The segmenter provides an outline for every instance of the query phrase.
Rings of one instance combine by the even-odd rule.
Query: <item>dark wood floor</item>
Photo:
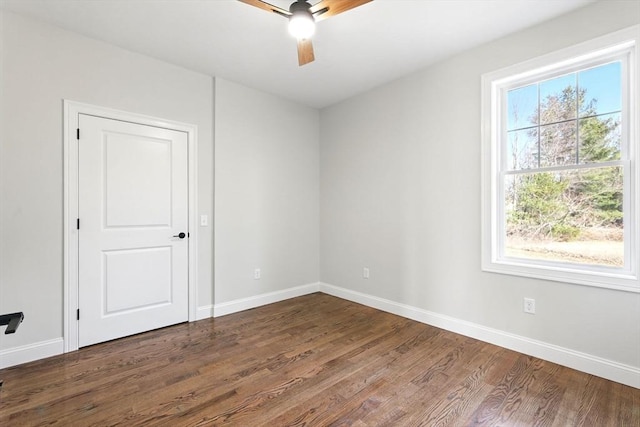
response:
[[[6,369],[0,371],[5,383],[0,395],[0,426],[54,425],[69,426],[108,425],[183,426],[227,425],[250,426],[476,426],[640,426],[640,390],[609,381],[327,295],[314,294],[235,314],[176,326],[86,348],[80,351]]]

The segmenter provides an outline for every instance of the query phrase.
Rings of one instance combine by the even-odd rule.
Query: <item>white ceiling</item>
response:
[[[309,106],[321,108],[405,75],[452,55],[526,27],[534,25],[590,3],[595,0],[377,0],[318,23],[314,38],[315,62],[299,67],[297,63],[296,42],[287,32],[287,22],[285,18],[233,0],[0,0],[2,7],[137,52],[210,75],[219,77],[282,96]],[[286,9],[293,0],[270,0],[271,3]]]

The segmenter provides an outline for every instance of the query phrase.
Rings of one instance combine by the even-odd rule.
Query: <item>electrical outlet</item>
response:
[[[256,268],[254,271],[254,279],[257,280],[261,279],[261,272],[260,268]]]
[[[364,267],[363,270],[363,278],[365,279],[369,279],[370,271],[369,273],[369,268]]]
[[[535,314],[535,299],[529,298],[524,298],[524,312],[527,313],[531,314]]]

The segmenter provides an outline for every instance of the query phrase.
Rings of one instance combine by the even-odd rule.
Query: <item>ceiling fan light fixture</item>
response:
[[[302,66],[314,61],[315,59],[311,37],[315,31],[315,21],[320,21],[347,11],[372,1],[371,0],[296,0],[290,5],[289,10],[285,9],[262,0],[237,0],[239,1],[266,11],[289,19],[289,31],[297,40],[298,65]],[[314,5],[310,4],[310,1],[314,1]]]
[[[308,39],[315,33],[315,22],[312,14],[307,10],[294,10],[289,20],[289,26],[288,24],[289,33],[294,37],[300,40]]]

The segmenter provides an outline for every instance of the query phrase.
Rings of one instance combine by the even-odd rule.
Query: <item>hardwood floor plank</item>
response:
[[[496,364],[500,358],[498,349],[492,349],[495,351],[485,354],[486,359],[481,363],[477,363],[469,367],[469,373],[456,385],[449,387],[447,396],[443,399],[434,399],[433,403],[420,415],[421,420],[418,425],[425,426],[452,426],[459,422],[459,420],[469,416],[481,402],[483,398],[490,390],[491,386],[487,385],[484,380],[492,369],[496,369],[498,365]]]
[[[217,425],[248,426],[513,426],[640,426],[640,390],[635,389],[446,331],[323,294],[317,293],[222,317],[174,326],[85,348],[76,352],[1,370],[5,383],[0,393],[0,425],[4,427],[53,425],[68,426],[208,426]]]
[[[513,415],[518,412],[522,404],[527,391],[535,378],[535,373],[540,370],[545,362],[528,356],[522,355],[512,367],[503,380],[493,390],[485,399],[476,412],[472,416],[472,423],[479,426],[486,425],[495,425],[508,424]]]
[[[328,422],[315,418],[314,414],[319,412],[317,402],[327,406],[332,405],[332,413],[343,409],[353,397],[374,382],[384,378],[392,378],[394,370],[392,367],[402,354],[392,350],[385,352],[379,351],[373,343],[375,342],[386,347],[390,344],[400,343],[405,340],[405,335],[394,331],[386,340],[377,340],[367,343],[357,350],[344,355],[345,358],[351,362],[351,368],[341,376],[336,377],[339,381],[330,386],[324,385],[315,389],[319,392],[311,398],[307,398],[299,405],[293,407],[280,417],[270,421],[264,425],[289,425],[289,422],[298,423],[300,419],[312,420],[315,425],[321,425]],[[415,324],[407,327],[403,332],[409,332]],[[420,333],[416,328],[415,333]],[[301,419],[300,414],[304,414]],[[357,351],[363,349],[366,351]]]

